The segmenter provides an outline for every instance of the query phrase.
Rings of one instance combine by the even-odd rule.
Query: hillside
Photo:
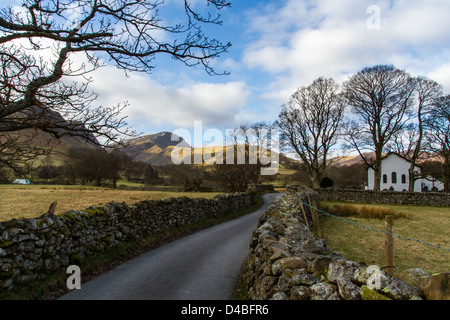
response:
[[[52,150],[50,157],[53,161],[55,165],[62,164],[67,158],[70,149],[82,149],[86,148],[91,149],[99,147],[89,142],[86,142],[83,138],[75,136],[64,136],[58,139],[52,135],[45,132],[40,131],[34,134],[32,142],[33,146],[41,147],[46,148],[51,148]],[[27,129],[19,132],[20,135],[28,135],[30,132],[23,132],[34,129]],[[39,164],[39,160],[38,158],[37,164]]]
[[[350,156],[342,157],[338,159],[333,159],[334,164],[333,165],[333,166],[338,167],[345,166],[349,166],[357,164],[364,164],[364,162],[361,156],[359,155],[355,155],[357,156]],[[443,159],[437,155],[424,152],[422,154],[417,161],[417,165],[423,163],[427,161],[443,161]],[[362,153],[369,160],[373,160],[375,157],[375,153],[373,152]],[[386,155],[385,153],[384,156]]]
[[[89,141],[81,137],[82,128],[83,124],[75,122],[69,123],[59,113],[47,108],[41,108],[39,109],[29,111],[35,118],[39,117],[41,121],[45,121],[49,123],[53,131],[59,134],[64,132],[64,128],[73,128],[71,135],[65,134],[58,138],[51,134],[42,130],[35,128],[25,129],[8,133],[12,140],[17,139],[18,145],[34,147],[41,149],[52,149],[50,157],[55,165],[61,165],[66,159],[70,149],[98,148],[99,144],[95,137],[91,134],[89,134]],[[44,157],[39,157],[33,165],[38,166]]]
[[[175,146],[191,148],[191,146],[182,138],[174,134],[172,142],[172,133],[168,132],[160,132],[160,133],[142,136],[137,138],[130,139],[125,143],[128,145],[121,150],[130,156],[135,160],[149,163],[153,165],[163,165],[172,163],[172,159],[171,155]],[[196,147],[191,149],[194,160],[196,155],[211,155],[210,159],[204,162],[207,166],[216,162],[215,151],[216,147],[214,146],[202,147],[204,148]],[[230,146],[222,147],[224,160],[225,161],[226,153]],[[280,153],[280,160],[284,158]]]
[[[174,147],[181,143],[181,146],[190,147],[188,143],[183,138],[173,135],[174,141],[172,141],[172,133],[168,132],[159,132],[161,133],[147,135],[127,140],[125,145],[128,145],[121,150],[130,156],[136,161],[140,161],[152,164],[153,165],[163,165],[171,163],[171,154]]]
[[[360,155],[356,155],[354,156],[348,156],[340,157],[337,159],[332,159],[333,165],[331,165],[337,167],[346,166],[351,166],[357,164],[363,164],[364,162],[361,156]],[[374,159],[375,157],[375,153],[373,152],[370,152],[362,154],[368,159]]]

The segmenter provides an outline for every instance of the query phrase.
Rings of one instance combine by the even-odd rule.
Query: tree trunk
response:
[[[320,175],[315,171],[313,169],[310,173],[310,178],[313,188],[320,188]]]
[[[446,192],[450,192],[450,157],[446,156],[444,162],[444,178],[443,176],[444,190]]]
[[[381,187],[381,168],[377,166],[377,168],[374,168],[374,186],[373,190],[376,191],[380,191]]]
[[[415,180],[414,168],[415,166],[414,162],[411,162],[411,166],[408,172],[409,174],[409,192],[414,192]]]
[[[374,174],[374,191],[379,191],[381,190],[381,186],[382,166],[382,148],[383,144],[379,144],[375,143],[376,146],[375,151],[375,162],[373,166]]]

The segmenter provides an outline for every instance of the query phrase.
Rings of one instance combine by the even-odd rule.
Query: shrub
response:
[[[323,188],[330,188],[334,186],[334,183],[332,179],[328,177],[324,177],[320,182],[320,187]]]
[[[394,215],[395,219],[404,218],[408,218],[408,215],[402,212],[396,212],[392,210],[378,207],[373,207],[365,206],[359,207],[351,205],[333,205],[333,207],[326,207],[324,210],[333,215],[341,217],[350,217],[372,219],[377,219],[384,220],[386,215]]]

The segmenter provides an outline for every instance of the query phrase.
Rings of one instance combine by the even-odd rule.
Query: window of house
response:
[[[392,172],[391,179],[392,179],[392,183],[395,184],[397,183],[397,176],[396,172]]]
[[[402,184],[406,184],[406,176],[404,173],[401,178],[402,180]]]
[[[387,176],[385,173],[383,176],[383,183],[387,183]]]

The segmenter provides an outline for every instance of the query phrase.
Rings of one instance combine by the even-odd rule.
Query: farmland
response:
[[[446,250],[427,245],[432,244],[446,249],[450,249],[450,211],[448,207],[439,207],[395,205],[353,204],[345,203],[346,206],[388,209],[398,214],[399,218],[395,220],[394,233],[410,240],[395,238],[395,259],[396,273],[412,268],[421,268],[430,273],[447,272],[450,268],[450,252]],[[357,224],[378,230],[385,230],[385,223],[384,219],[371,218],[343,217],[354,224],[330,217],[323,216],[320,221],[323,236],[330,248],[339,252],[347,258],[359,262],[363,262],[368,265],[374,264],[385,266],[384,249],[385,234],[360,227]],[[322,202],[324,211],[336,204],[344,204],[335,202]],[[415,240],[420,240],[428,244],[420,243]]]
[[[117,202],[123,202],[130,204],[145,200],[156,200],[165,198],[186,196],[193,197],[211,198],[218,194],[210,192],[205,193],[199,192],[194,193],[182,192],[148,191],[124,190],[100,187],[86,186],[63,186],[51,185],[47,186],[37,185],[15,186],[17,185],[0,185],[0,221],[6,221],[15,218],[32,218],[37,217],[47,212],[51,203],[56,201],[57,205],[55,213],[60,214],[70,210],[81,210],[93,206],[100,206],[112,201]]]

